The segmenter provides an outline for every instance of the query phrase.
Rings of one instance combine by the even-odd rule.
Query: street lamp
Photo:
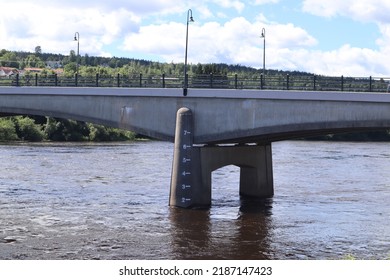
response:
[[[263,78],[265,78],[265,28],[262,28],[261,38],[263,38]]]
[[[77,41],[77,52],[76,67],[76,73],[78,76],[78,72],[79,56],[79,32],[76,32],[74,37],[74,41]]]
[[[188,83],[187,70],[187,61],[188,43],[188,35],[189,23],[194,21],[192,14],[192,10],[190,8],[187,13],[187,17],[186,36],[186,42],[185,55],[184,74],[184,78],[183,95],[186,96],[187,96]]]

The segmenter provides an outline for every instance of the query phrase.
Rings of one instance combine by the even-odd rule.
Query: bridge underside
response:
[[[227,139],[223,141],[213,142],[211,141],[207,144],[214,144],[235,143],[239,144],[254,143],[267,143],[287,140],[305,138],[335,134],[359,132],[365,132],[382,130],[390,128],[390,122],[382,122],[381,127],[376,124],[368,122],[366,123],[362,123],[357,127],[355,123],[335,123],[334,125],[328,124],[326,128],[319,128],[318,124],[311,126],[309,123],[303,130],[300,125],[294,128],[294,126],[284,127],[273,127],[268,129],[264,128],[259,132],[255,132],[253,136],[242,136],[241,138],[231,139]]]

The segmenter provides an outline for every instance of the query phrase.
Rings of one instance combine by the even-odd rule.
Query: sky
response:
[[[159,0],[16,0],[0,0],[0,49],[34,52],[36,46],[41,46],[42,52],[68,54],[72,50],[77,51],[77,44],[74,40],[75,32],[79,33],[80,55],[135,58],[163,62],[184,63],[186,40],[187,17],[192,13],[194,21],[188,24],[188,62],[193,64],[202,63],[222,63],[247,66],[262,69],[265,40],[265,65],[267,69],[302,71],[331,76],[378,77],[390,77],[390,0],[384,0],[201,0],[197,1]],[[265,31],[265,38],[261,37],[263,27]]]

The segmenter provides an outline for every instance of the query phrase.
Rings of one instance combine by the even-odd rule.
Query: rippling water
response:
[[[363,259],[390,259],[390,152],[388,143],[347,143],[287,141],[273,144],[275,195],[273,199],[258,201],[240,201],[238,194],[239,169],[231,166],[213,172],[213,206],[208,210],[185,210],[168,207],[168,200],[173,149],[173,144],[164,142],[145,142],[110,144],[14,144],[0,146],[0,259],[339,259],[351,255]]]

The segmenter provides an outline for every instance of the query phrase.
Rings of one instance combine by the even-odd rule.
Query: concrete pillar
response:
[[[264,145],[223,146],[214,146],[210,147],[206,146],[201,148],[201,166],[202,170],[203,184],[207,184],[211,189],[211,173],[215,170],[228,165],[234,165],[240,167],[240,195],[249,197],[266,198],[274,196],[272,162],[272,153],[271,144],[266,144]]]
[[[193,135],[194,131],[193,126],[193,118],[191,110],[187,108],[180,108],[177,113],[175,136],[174,153],[171,180],[170,196],[169,205],[186,208],[203,207],[209,207],[211,202],[211,188],[202,184],[202,181],[200,151],[199,147],[194,147],[193,142]]]
[[[267,144],[265,145],[259,145],[248,147],[247,151],[252,160],[248,159],[247,158],[247,162],[250,162],[254,165],[250,166],[242,165],[240,167],[240,196],[263,198],[268,198],[273,197],[274,193],[273,179],[272,160],[272,153],[271,144]]]
[[[193,141],[194,126],[193,117],[191,110],[187,108],[180,108],[177,113],[174,152],[171,181],[169,205],[185,208],[204,207],[210,207],[211,203],[211,175],[213,171],[228,165],[235,165],[241,167],[240,176],[240,195],[261,198],[268,198],[273,196],[274,192],[273,183],[272,160],[272,155],[271,144],[257,145],[248,145],[236,146],[232,145],[216,146],[194,146]]]

